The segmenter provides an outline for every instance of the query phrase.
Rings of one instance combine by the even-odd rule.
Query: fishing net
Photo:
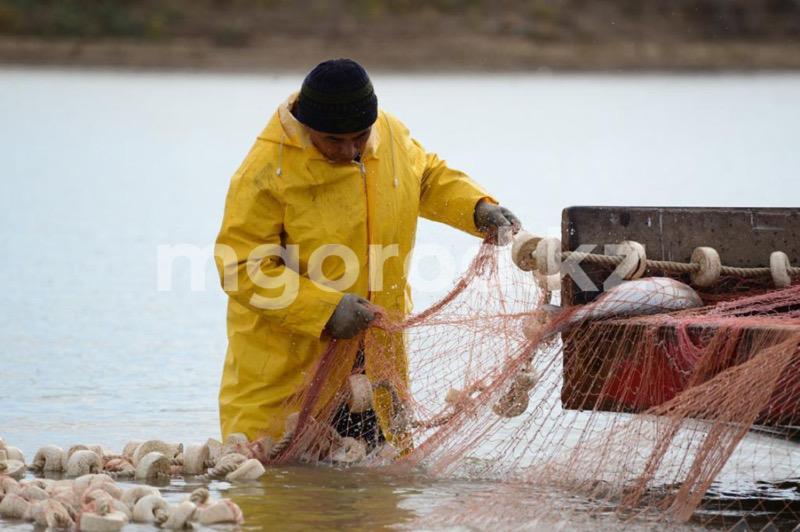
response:
[[[303,394],[290,406],[300,411],[287,422],[287,433],[264,461],[278,463],[299,460],[344,460],[355,449],[342,439],[354,425],[366,448],[360,464],[400,472],[423,468],[428,474],[499,481],[492,498],[439,509],[428,518],[430,523],[485,525],[562,521],[603,515],[625,524],[683,525],[689,522],[723,527],[794,529],[800,521],[800,445],[792,441],[791,426],[800,425],[800,285],[772,291],[749,286],[729,298],[702,293],[706,306],[671,313],[575,321],[580,305],[554,315],[544,310],[552,295],[536,275],[514,267],[507,249],[486,243],[453,289],[431,308],[406,320],[384,313],[360,338],[331,342]],[[358,407],[358,386],[366,386],[368,406]],[[378,420],[387,428],[388,445],[376,425]],[[722,280],[732,287],[736,279]]]

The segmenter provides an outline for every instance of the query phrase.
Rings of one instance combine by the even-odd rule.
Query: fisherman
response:
[[[426,152],[398,119],[380,109],[366,70],[352,59],[338,59],[322,62],[307,75],[300,90],[279,106],[231,181],[214,257],[228,296],[228,346],[219,396],[222,434],[245,433],[251,440],[261,436],[282,437],[286,417],[300,408],[296,401],[330,339],[350,339],[371,325],[378,306],[403,317],[411,310],[406,263],[414,244],[418,216],[441,222],[478,237],[519,230],[520,221],[462,172],[450,168],[435,154]],[[377,412],[382,431],[376,428],[376,413],[369,411],[360,420],[344,411],[346,422],[336,425],[341,434],[349,426],[359,425],[363,437],[390,438],[385,412]],[[396,344],[394,365],[407,380],[407,366],[402,335],[385,335],[385,341]],[[352,368],[374,381],[377,365],[362,348]]]

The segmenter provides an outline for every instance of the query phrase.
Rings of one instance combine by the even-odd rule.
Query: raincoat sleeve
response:
[[[215,260],[224,291],[238,303],[260,314],[265,318],[293,332],[319,337],[343,294],[328,287],[323,287],[299,273],[298,257],[281,247],[284,208],[269,185],[269,176],[274,174],[270,143],[258,140],[232,179],[226,201],[224,217],[215,248]]]
[[[435,154],[426,152],[417,141],[413,141],[425,162],[421,182],[420,213],[425,218],[446,224],[478,237],[484,236],[475,225],[474,218],[475,207],[480,200],[485,199],[494,203],[499,203],[480,186],[469,178],[465,173],[448,167],[446,163]]]

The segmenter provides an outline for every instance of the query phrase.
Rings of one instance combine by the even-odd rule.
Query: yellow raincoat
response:
[[[329,341],[320,335],[344,292],[357,294],[386,309],[405,315],[410,309],[410,293],[404,264],[414,245],[418,215],[479,236],[473,217],[475,205],[488,194],[461,172],[448,168],[444,161],[423,149],[399,120],[381,110],[372,130],[360,163],[333,164],[324,158],[289,110],[296,95],[280,106],[231,180],[216,250],[216,263],[229,298],[227,326],[229,342],[219,396],[222,437],[235,432],[245,433],[250,439],[266,435],[281,437],[286,416],[300,408],[296,399]],[[394,342],[392,368],[407,380],[407,367],[402,335],[384,336],[386,342]],[[343,246],[352,251],[340,253],[350,262],[337,257],[321,261],[315,252],[330,244]],[[374,383],[387,361],[374,361],[366,350],[366,374]],[[295,250],[281,258],[271,254],[278,246]],[[386,433],[386,412],[377,412]],[[276,286],[268,287],[266,281],[280,279]]]

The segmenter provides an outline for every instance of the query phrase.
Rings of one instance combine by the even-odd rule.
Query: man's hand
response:
[[[348,339],[353,337],[359,332],[367,328],[371,322],[375,319],[375,312],[372,310],[370,302],[359,296],[352,294],[345,294],[338,304],[333,314],[327,323],[325,329],[333,338],[340,339]]]
[[[512,234],[518,233],[522,226],[520,220],[508,209],[490,202],[484,199],[479,202],[476,206],[474,214],[475,224],[479,231],[487,233],[491,236],[496,237],[497,243],[503,245],[509,241]]]

